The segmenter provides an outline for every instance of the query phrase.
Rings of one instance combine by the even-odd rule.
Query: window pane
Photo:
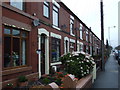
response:
[[[58,8],[54,6],[53,5],[53,9],[57,12],[58,12]]]
[[[26,32],[22,32],[22,37],[26,38],[27,37],[27,33]]]
[[[58,13],[54,11],[53,12],[53,25],[57,26],[58,28]]]
[[[4,37],[4,67],[10,67],[11,65],[11,38],[9,37]]]
[[[44,5],[44,16],[49,17],[49,8],[48,7]]]
[[[13,47],[12,56],[13,62],[13,66],[19,66],[20,64],[20,39],[18,38],[13,38]]]
[[[10,0],[10,5],[11,5],[21,10],[23,10],[23,0]]]
[[[68,53],[68,42],[67,39],[65,44],[66,48],[66,51],[64,52]]]
[[[25,65],[26,63],[26,40],[22,40],[22,65]]]
[[[58,61],[59,61],[60,53],[60,40],[58,39],[53,38],[52,41],[52,42],[56,42],[57,43],[52,43],[52,60],[53,62]]]
[[[74,49],[75,45],[74,43],[70,43],[70,51],[71,53],[74,52],[74,51],[75,47]]]
[[[82,39],[82,31],[80,31],[80,39]]]
[[[70,19],[70,34],[73,35],[74,33],[74,20],[72,19]]]
[[[4,34],[10,34],[10,29],[5,28],[4,30]]]
[[[17,30],[13,30],[12,33],[12,35],[16,36],[20,36],[20,31]]]

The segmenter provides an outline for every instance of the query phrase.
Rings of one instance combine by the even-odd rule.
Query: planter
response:
[[[40,85],[31,87],[30,90],[32,90],[34,88],[43,88],[41,89],[47,88],[55,90],[54,89],[60,90],[60,88],[72,88],[70,89],[77,88],[81,88],[85,89],[93,87],[92,86],[92,76],[93,78],[92,74],[90,74],[84,77],[79,80],[78,80],[71,75],[69,75],[65,77],[64,76],[63,82],[61,86],[59,86],[54,82],[51,83],[47,85]]]
[[[77,82],[76,87],[77,88],[91,88],[92,86],[92,75],[91,74],[87,76],[82,78]]]
[[[29,90],[38,89],[49,89],[47,90],[51,89],[49,90],[55,90],[53,89],[57,90],[55,89],[60,90],[58,85],[55,83],[53,82],[45,86],[43,85],[34,86],[29,89]]]
[[[11,86],[7,86],[2,90],[8,90],[6,89],[13,90],[13,87]]]
[[[24,87],[28,85],[28,81],[24,82],[20,82],[18,83],[19,87]]]
[[[91,88],[92,86],[92,75],[90,74],[91,75],[87,75],[87,76],[82,78],[79,80],[77,80],[69,76],[65,77],[65,79],[63,81],[63,88]]]

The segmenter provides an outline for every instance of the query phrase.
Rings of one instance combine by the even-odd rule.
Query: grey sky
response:
[[[100,18],[100,0],[68,0],[70,1],[66,0],[62,0],[79,18],[89,27],[92,27],[92,31],[100,38],[101,38],[101,34],[100,23],[101,25]],[[118,1],[120,1],[120,0],[103,0],[104,8],[104,30],[105,30],[104,34],[105,38],[105,43],[107,38],[108,40],[108,27],[112,27],[110,29],[110,44],[114,47],[118,45]],[[113,28],[113,26],[116,26],[116,28]]]

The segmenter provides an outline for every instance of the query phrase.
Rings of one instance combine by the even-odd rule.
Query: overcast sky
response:
[[[64,4],[65,3],[80,19],[89,27],[91,27],[93,32],[100,38],[101,38],[101,29],[100,26],[101,28],[100,24],[101,26],[100,18],[100,0],[68,0],[70,1],[66,0],[62,0]],[[104,30],[105,30],[104,34],[105,38],[105,43],[107,38],[108,40],[108,27],[112,27],[110,29],[110,44],[114,47],[118,45],[118,3],[120,0],[103,0],[104,8]],[[116,26],[116,28],[113,28],[113,26]]]

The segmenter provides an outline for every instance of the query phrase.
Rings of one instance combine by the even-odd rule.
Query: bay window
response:
[[[27,44],[28,32],[19,30],[20,29],[15,29],[8,27],[6,28],[4,28],[4,67],[12,67],[26,65],[27,51]]]

